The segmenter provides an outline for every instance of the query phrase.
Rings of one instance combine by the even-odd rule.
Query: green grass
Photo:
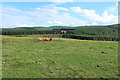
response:
[[[34,37],[33,36],[29,37],[21,37],[9,36],[0,36],[1,37],[4,39],[33,39]]]
[[[118,78],[119,74],[118,73],[118,42],[102,41],[87,41],[70,39],[63,39],[57,40],[57,38],[50,42],[29,42],[15,41],[15,40],[12,42],[11,43],[10,38],[5,41],[4,40],[2,46],[3,66],[3,78]],[[3,40],[7,39],[5,38],[3,38]]]

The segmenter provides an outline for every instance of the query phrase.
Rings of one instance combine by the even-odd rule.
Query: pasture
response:
[[[119,77],[118,70],[118,42],[110,41],[97,41],[79,40],[72,39],[58,38],[53,38],[53,40],[48,42],[39,42],[34,39],[37,37],[16,37],[2,36],[2,60],[3,65],[2,70],[2,74],[3,78],[117,78]]]

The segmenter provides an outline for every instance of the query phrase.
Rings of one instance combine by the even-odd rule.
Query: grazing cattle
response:
[[[38,38],[38,41],[51,41],[53,39],[51,38]]]
[[[38,41],[43,41],[43,38],[38,38]]]
[[[51,41],[53,39],[51,38],[45,38],[42,40],[47,41]]]

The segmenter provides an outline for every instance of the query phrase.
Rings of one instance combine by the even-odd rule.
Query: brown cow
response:
[[[43,38],[44,41],[51,41],[53,39],[51,38]]]
[[[53,39],[51,38],[38,38],[38,41],[51,41]]]

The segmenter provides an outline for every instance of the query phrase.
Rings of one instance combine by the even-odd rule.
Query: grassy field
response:
[[[34,39],[34,37],[15,37],[3,36],[2,48],[3,70],[3,78],[118,78],[119,74],[118,73],[118,42],[106,41],[94,41],[80,40],[70,39],[58,38],[54,38],[53,41],[49,42],[39,42]]]

